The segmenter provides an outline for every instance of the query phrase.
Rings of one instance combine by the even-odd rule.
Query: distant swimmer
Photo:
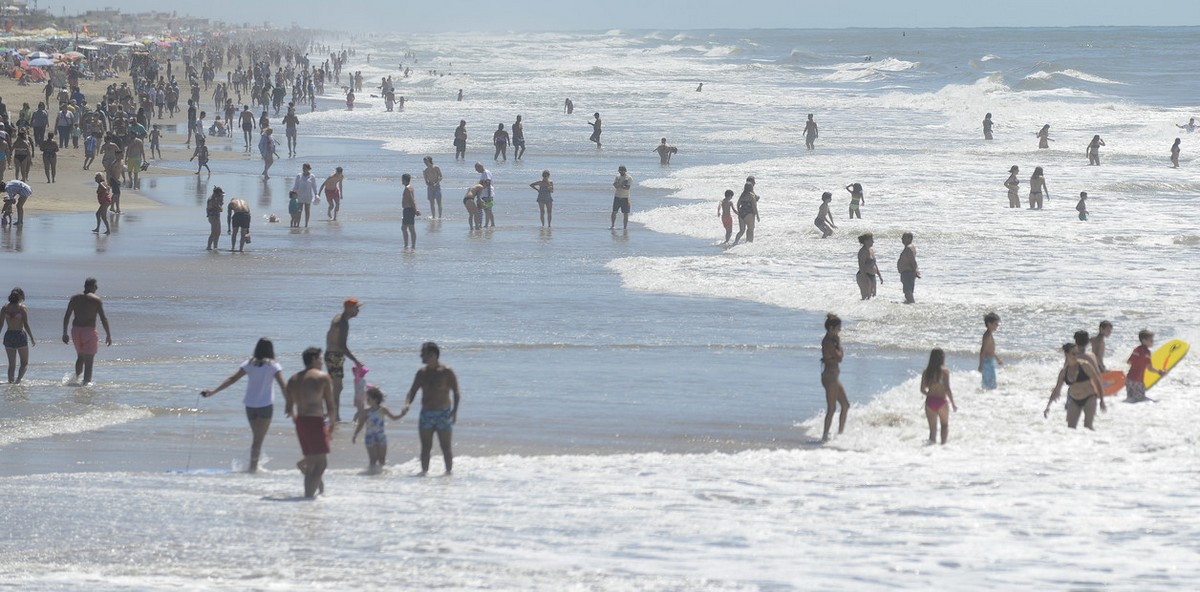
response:
[[[744,233],[748,243],[754,241],[754,229],[759,218],[757,207],[758,196],[754,192],[754,186],[753,177],[749,177],[737,202],[736,206],[739,219],[739,231],[734,240],[735,245],[739,242]]]
[[[304,458],[296,465],[304,476],[304,496],[311,499],[324,492],[323,475],[327,466],[327,456],[330,451],[330,436],[329,427],[326,423],[326,417],[336,417],[336,408],[333,398],[333,388],[330,375],[321,370],[321,348],[309,347],[303,351],[302,358],[305,368],[291,377],[285,385],[286,415],[293,418],[298,438]]]
[[[1101,139],[1100,135],[1096,134],[1089,143],[1086,149],[1086,154],[1089,166],[1100,166],[1099,148],[1106,145],[1104,141]]]
[[[703,87],[703,83],[701,82],[696,89],[696,92],[701,92]]]
[[[440,363],[440,349],[434,342],[425,342],[421,348],[420,356],[424,366],[417,371],[407,395],[400,416],[407,415],[418,391],[422,392],[421,410],[419,417],[419,427],[421,475],[426,475],[429,469],[433,438],[436,433],[443,456],[445,474],[451,474],[453,465],[452,442],[452,433],[461,399],[461,394],[456,375],[452,368]]]
[[[593,130],[589,140],[596,144],[597,148],[601,148],[601,133],[602,131],[600,114],[597,111],[594,115],[595,121],[588,123],[592,126]]]
[[[925,397],[925,414],[929,429],[928,444],[935,444],[940,430],[940,441],[942,445],[946,444],[948,437],[948,421],[950,409],[957,411],[950,384],[950,372],[945,366],[945,355],[942,349],[935,348],[931,350],[929,361],[926,368],[923,372],[920,385],[920,391]]]
[[[822,232],[822,238],[827,238],[833,234],[833,229],[836,228],[830,209],[830,204],[832,200],[832,193],[825,191],[822,195],[822,203],[819,209],[817,217],[814,221],[814,225]]]
[[[1018,191],[1020,182],[1017,176],[1019,169],[1018,165],[1013,165],[1010,169],[1010,174],[1004,184],[1008,191],[1009,208],[1020,208],[1021,204]]]
[[[1170,161],[1172,164],[1172,168],[1179,168],[1179,162],[1181,138],[1176,138],[1171,148],[1170,155]]]
[[[914,238],[912,232],[905,232],[901,237],[903,248],[897,263],[897,269],[901,277],[903,292],[905,297],[904,304],[910,304],[915,303],[914,293],[915,289],[915,280],[921,277],[916,258],[916,247],[912,243]]]
[[[1129,370],[1126,375],[1126,402],[1140,402],[1148,400],[1145,393],[1146,389],[1144,379],[1146,368],[1161,375],[1167,375],[1167,369],[1153,368],[1152,355],[1150,349],[1154,342],[1154,333],[1144,328],[1138,334],[1139,345],[1133,351],[1127,361],[1129,365]]]
[[[720,219],[725,230],[725,239],[723,244],[728,244],[732,234],[732,223],[733,219],[732,214],[734,204],[732,199],[735,194],[733,190],[726,190],[723,199],[718,203],[717,214]]]
[[[95,293],[99,287],[96,278],[87,278],[82,292],[71,296],[63,321],[63,332],[62,339],[64,344],[74,342],[77,355],[75,366],[75,383],[84,385],[91,384],[94,358],[98,350],[99,339],[95,324],[98,317],[104,329],[106,346],[113,345],[108,321],[104,311],[102,301]]]
[[[678,152],[677,148],[674,147],[667,144],[667,140],[665,137],[661,139],[661,143],[651,151],[657,152],[660,157],[660,165],[669,165],[672,156]]]
[[[460,102],[463,100],[463,90],[459,89],[457,94],[457,98],[456,100]]]
[[[455,150],[455,157],[456,161],[460,159],[465,160],[467,133],[465,120],[460,120],[459,126],[455,130],[453,143]]]
[[[1067,384],[1067,426],[1073,430],[1077,427],[1080,415],[1084,415],[1084,427],[1092,430],[1098,400],[1100,410],[1106,411],[1106,407],[1099,372],[1091,362],[1082,358],[1074,343],[1065,343],[1062,347],[1064,354],[1064,364],[1058,375],[1056,384],[1052,391],[1044,412],[1044,417],[1048,417],[1051,405],[1059,398],[1063,384]]]
[[[993,312],[989,312],[984,317],[985,331],[982,337],[979,353],[979,360],[978,369],[982,377],[982,389],[987,390],[993,390],[997,389],[996,372],[996,365],[1003,365],[1003,362],[996,353],[996,348],[994,335],[1000,324],[1000,316]]]
[[[1106,349],[1106,340],[1111,334],[1113,329],[1113,325],[1109,320],[1100,321],[1098,333],[1090,339],[1090,345],[1093,357],[1098,367],[1102,373],[1107,371],[1104,361]]]
[[[1078,219],[1081,221],[1087,221],[1089,217],[1086,202],[1088,196],[1086,192],[1081,192],[1077,204],[1076,209],[1078,213]]]
[[[564,102],[564,110],[567,115],[573,114],[574,106],[573,102],[570,98],[566,98]]]
[[[876,278],[882,284],[882,276],[877,264],[876,258],[873,249],[873,234],[865,233],[858,237],[861,247],[857,254],[858,270],[856,274],[856,281],[860,290],[861,300],[867,300],[876,296]]]
[[[849,206],[849,218],[852,219],[856,218],[861,219],[861,213],[860,206],[865,204],[865,200],[861,184],[856,182],[846,186],[845,188],[851,195],[851,200]]]
[[[813,114],[808,114],[804,130],[806,148],[809,150],[815,149],[815,141],[818,137],[818,127],[814,119]]]
[[[1049,198],[1047,185],[1045,181],[1043,167],[1035,167],[1034,173],[1031,176],[1030,180],[1029,199],[1029,209],[1034,209],[1039,210],[1043,209],[1043,200]]]
[[[835,412],[840,404],[838,434],[843,434],[848,413],[849,402],[845,389],[840,380],[840,364],[844,358],[844,354],[840,340],[841,319],[836,314],[828,313],[824,325],[826,333],[821,342],[821,356],[822,370],[820,379],[825,391],[827,404],[822,441],[829,441],[832,423]]]
[[[1049,142],[1055,141],[1049,137],[1050,124],[1046,124],[1035,134],[1038,139],[1038,149],[1049,149]]]
[[[615,229],[615,222],[618,211],[622,212],[623,218],[623,229],[627,230],[630,207],[630,193],[633,182],[632,177],[628,175],[625,165],[620,165],[618,169],[618,175],[614,180],[612,184],[615,190],[612,208],[610,230]]]
[[[1184,125],[1178,125],[1177,123],[1177,128],[1186,130],[1189,133],[1193,133],[1200,125],[1197,124],[1195,118],[1190,118],[1188,123]]]
[[[985,140],[993,140],[993,134],[992,132],[993,128],[992,113],[986,113],[985,117],[982,123],[983,127],[983,131]]]
[[[347,110],[353,111],[355,99],[355,94],[353,90],[347,92],[346,98],[346,102]]]

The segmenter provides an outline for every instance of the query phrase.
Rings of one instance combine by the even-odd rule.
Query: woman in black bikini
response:
[[[932,444],[937,442],[938,426],[940,420],[940,428],[941,444],[945,444],[948,438],[948,419],[950,410],[958,411],[950,388],[949,370],[944,366],[945,360],[944,350],[934,348],[931,352],[928,364],[922,375],[920,387],[920,392],[926,396],[925,403],[925,413],[929,428],[929,437],[928,442]]]
[[[0,319],[6,326],[3,340],[8,360],[8,383],[20,383],[26,371],[28,363],[28,347],[35,344],[28,320],[28,312],[24,304],[25,294],[21,288],[17,287],[10,292],[7,303],[0,310]],[[15,373],[18,352],[20,357],[19,373]]]
[[[13,145],[14,166],[17,179],[28,183],[28,174],[32,164],[33,154],[34,154],[32,141],[27,137],[24,131],[20,131]]]
[[[825,390],[827,402],[827,411],[824,422],[824,429],[822,441],[829,441],[834,414],[839,404],[841,406],[838,431],[840,435],[844,430],[848,412],[849,403],[844,387],[840,381],[840,364],[844,356],[840,341],[841,318],[831,313],[827,317],[825,323],[826,334],[822,341],[822,355],[821,359],[822,365],[821,382]]]
[[[1066,343],[1062,347],[1066,361],[1059,373],[1057,382],[1052,392],[1043,415],[1047,417],[1051,406],[1059,396],[1064,383],[1068,386],[1067,423],[1069,428],[1076,429],[1081,411],[1084,416],[1084,426],[1088,429],[1092,429],[1098,401],[1100,410],[1106,412],[1099,373],[1093,364],[1077,357],[1075,343]]]

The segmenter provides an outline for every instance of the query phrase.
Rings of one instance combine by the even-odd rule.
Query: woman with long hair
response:
[[[265,337],[258,340],[252,357],[241,364],[238,370],[217,387],[210,390],[201,391],[201,396],[210,397],[230,386],[244,376],[249,377],[244,403],[247,417],[252,431],[252,442],[249,467],[248,471],[252,473],[257,471],[262,445],[271,422],[275,393],[272,378],[282,391],[286,390],[281,367],[276,361],[273,343]]]
[[[14,287],[9,296],[7,304],[0,308],[0,321],[7,326],[3,336],[3,342],[8,360],[8,382],[13,384],[21,382],[26,371],[28,363],[28,347],[36,344],[29,325],[28,312],[24,304],[25,294],[20,287]],[[18,353],[20,358],[19,373],[15,369]]]
[[[833,418],[838,405],[841,406],[839,421],[838,434],[843,433],[847,417],[849,404],[844,387],[840,381],[840,364],[844,356],[840,341],[840,332],[842,321],[837,315],[829,313],[824,324],[826,332],[821,344],[821,359],[822,365],[821,382],[826,394],[827,406],[822,441],[829,441]]]
[[[1061,370],[1044,412],[1044,416],[1048,416],[1052,403],[1059,398],[1063,384],[1067,385],[1068,402],[1066,408],[1067,414],[1066,418],[1068,427],[1073,429],[1077,427],[1080,415],[1084,415],[1084,427],[1092,430],[1098,402],[1099,409],[1106,412],[1106,407],[1099,373],[1093,363],[1080,357],[1077,353],[1078,349],[1076,343],[1068,342],[1061,347],[1064,353],[1064,364]]]
[[[950,384],[949,370],[945,366],[945,355],[942,349],[934,348],[931,352],[928,364],[921,377],[920,392],[926,396],[924,409],[929,428],[929,444],[936,443],[940,425],[941,444],[945,444],[948,438],[948,421],[950,409],[957,411],[957,407],[954,401]]]

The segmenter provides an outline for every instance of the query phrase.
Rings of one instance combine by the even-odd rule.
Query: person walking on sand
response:
[[[224,192],[222,188],[218,186],[213,188],[212,193],[206,204],[206,216],[210,225],[210,233],[206,246],[206,250],[214,250],[219,249],[219,242],[222,227],[221,222],[221,216],[224,209]]]
[[[99,338],[95,322],[98,317],[104,329],[106,346],[113,345],[108,321],[103,308],[103,302],[95,293],[99,287],[96,278],[86,278],[82,292],[74,295],[70,298],[63,320],[63,333],[62,338],[64,345],[73,342],[77,353],[77,359],[75,365],[75,384],[87,385],[91,383],[94,359],[98,350]],[[82,374],[82,383],[79,379]]]
[[[618,174],[615,178],[612,184],[615,190],[610,221],[610,230],[615,229],[615,222],[618,211],[623,214],[623,230],[627,230],[630,207],[630,193],[633,182],[632,177],[627,174],[627,168],[623,165],[618,166]]]
[[[343,190],[344,174],[341,166],[335,168],[335,172],[325,179],[321,187],[317,194],[324,193],[328,206],[327,217],[331,220],[337,220],[338,213],[340,212],[340,204],[344,195]]]
[[[860,206],[865,204],[865,198],[863,194],[863,190],[861,184],[856,182],[846,186],[845,188],[851,195],[851,200],[849,206],[849,218],[852,219],[856,218],[861,219],[861,211]]]
[[[901,237],[903,248],[897,263],[897,269],[901,277],[902,287],[905,298],[904,303],[909,304],[915,303],[914,295],[915,287],[915,280],[921,277],[916,258],[916,247],[912,243],[914,235],[910,232],[905,232]]]
[[[258,146],[259,151],[264,164],[262,175],[264,179],[270,179],[269,170],[273,164],[277,155],[276,149],[277,145],[273,137],[273,130],[270,128],[263,129],[259,139]]]
[[[1043,167],[1036,167],[1030,179],[1029,200],[1029,209],[1042,210],[1044,199],[1049,198],[1048,189],[1045,181]]]
[[[466,120],[460,120],[459,126],[455,130],[453,144],[455,148],[455,160],[465,160],[467,135],[466,124]]]
[[[979,360],[978,369],[982,377],[982,389],[987,390],[993,390],[997,389],[996,372],[996,365],[1003,365],[1002,361],[996,354],[994,335],[1000,324],[1000,316],[993,312],[989,312],[984,317],[985,328],[979,352]]]
[[[660,158],[660,165],[669,165],[672,156],[678,152],[677,148],[674,147],[667,144],[667,138],[661,138],[661,143],[655,148],[652,151],[657,153]]]
[[[1018,165],[1013,165],[1010,169],[1010,174],[1004,183],[1008,193],[1009,205],[1010,208],[1020,208],[1021,204],[1019,196],[1019,179],[1017,176],[1019,169]]]
[[[1085,152],[1088,159],[1089,166],[1100,166],[1099,148],[1106,145],[1098,133],[1096,134],[1089,143]]]
[[[1170,161],[1172,165],[1172,168],[1179,168],[1179,163],[1181,139],[1180,138],[1176,138],[1170,150]]]
[[[24,303],[26,293],[19,287],[15,287],[10,293],[7,303],[0,310],[0,322],[7,327],[3,335],[3,340],[8,362],[8,369],[7,376],[9,384],[19,384],[23,379],[28,365],[29,347],[36,345],[28,320],[28,311]],[[17,367],[17,358],[19,354],[19,371]]]
[[[993,128],[992,113],[986,113],[985,117],[982,123],[983,128],[984,140],[993,140]]]
[[[813,117],[813,114],[808,114],[804,130],[805,143],[808,150],[815,150],[815,141],[818,137],[818,127]]]
[[[443,175],[441,169],[433,163],[433,157],[427,156],[423,159],[426,166],[423,172],[424,180],[427,186],[427,200],[429,201],[431,218],[442,218],[443,213],[442,206],[442,200],[441,183],[443,179]]]
[[[1062,346],[1065,360],[1044,411],[1044,417],[1048,417],[1051,405],[1059,398],[1063,384],[1068,386],[1067,426],[1074,430],[1077,426],[1080,415],[1084,415],[1084,427],[1092,431],[1098,400],[1100,411],[1107,411],[1099,372],[1093,364],[1083,358],[1075,343],[1068,342]]]
[[[940,441],[942,445],[946,444],[948,437],[948,420],[950,410],[957,411],[957,406],[954,400],[950,383],[950,372],[945,366],[945,355],[942,349],[934,348],[931,352],[928,364],[922,375],[920,387],[920,391],[925,397],[925,414],[929,428],[928,444],[936,443],[940,425]]]
[[[552,226],[552,220],[553,198],[554,187],[553,183],[550,179],[550,170],[543,170],[541,179],[530,184],[530,188],[537,191],[536,201],[538,205],[541,224],[543,226]]]
[[[452,442],[452,433],[461,399],[461,394],[456,375],[452,369],[440,362],[440,350],[436,343],[426,341],[421,348],[420,356],[424,366],[416,372],[413,382],[407,394],[400,418],[407,414],[418,391],[422,392],[421,409],[419,419],[419,435],[421,446],[421,476],[428,474],[433,438],[436,433],[443,455],[445,474],[451,474],[453,465]]]
[[[100,224],[103,224],[105,229],[103,234],[109,234],[110,231],[108,219],[108,211],[112,204],[113,200],[112,192],[109,186],[105,181],[103,173],[97,173],[94,179],[97,184],[96,195],[98,206],[95,216],[97,223],[96,228],[91,232],[99,233]]]
[[[877,264],[873,249],[873,233],[864,233],[857,238],[861,246],[857,254],[858,270],[856,274],[856,281],[860,290],[862,300],[867,300],[876,296],[876,278],[882,284],[882,276]]]
[[[830,433],[835,412],[840,404],[840,410],[838,428],[838,435],[843,433],[847,417],[849,404],[845,389],[840,380],[840,364],[844,357],[840,339],[841,320],[836,314],[828,313],[824,325],[826,332],[821,344],[821,356],[822,370],[820,379],[825,391],[827,405],[822,442],[830,441]]]
[[[420,214],[416,207],[415,193],[411,185],[411,175],[405,172],[402,176],[403,193],[402,196],[402,231],[405,250],[410,248],[410,237],[411,239],[411,248],[415,249],[417,236],[415,230],[415,220]]]
[[[349,321],[358,315],[363,303],[352,297],[346,299],[343,303],[343,311],[332,318],[326,337],[326,348],[324,359],[330,377],[332,381],[333,405],[330,415],[332,424],[340,422],[340,397],[343,387],[345,358],[349,358],[357,365],[364,365],[350,350],[347,344],[349,329]]]
[[[292,191],[296,192],[304,211],[304,226],[307,227],[309,223],[311,205],[317,201],[319,194],[315,175],[312,174],[312,166],[308,163],[302,164],[302,172],[295,177],[293,184]]]
[[[1038,139],[1038,149],[1049,149],[1049,142],[1055,141],[1049,137],[1050,124],[1046,123],[1035,135]]]
[[[597,149],[602,148],[601,140],[602,126],[599,112],[595,112],[594,115],[595,121],[589,122],[593,129],[593,131],[589,139],[596,144]]]
[[[337,417],[332,392],[331,376],[321,370],[321,348],[311,347],[304,350],[302,357],[305,369],[292,376],[285,385],[285,414],[293,418],[302,453],[305,457],[296,465],[304,476],[304,497],[311,499],[324,492],[323,475],[327,467],[327,456],[330,451],[330,433],[325,421],[327,417]]]
[[[725,230],[725,238],[723,244],[728,244],[732,236],[732,226],[733,218],[732,214],[734,206],[733,198],[734,194],[734,190],[726,190],[724,194],[724,198],[718,203],[717,214],[720,219]]]
[[[278,384],[281,392],[286,392],[281,365],[276,361],[273,342],[264,336],[256,344],[252,357],[241,364],[238,370],[217,387],[209,390],[201,391],[203,397],[210,397],[231,386],[244,376],[248,376],[248,383],[243,401],[247,418],[252,431],[252,441],[248,473],[257,473],[262,446],[272,420],[275,395],[274,385]]]
[[[819,209],[818,214],[814,221],[814,225],[822,232],[821,238],[826,238],[832,235],[836,225],[833,220],[830,205],[832,198],[832,192],[824,192],[822,195],[822,203]]]
[[[758,198],[754,191],[754,184],[749,177],[737,201],[736,206],[739,219],[739,231],[734,240],[734,245],[738,244],[744,234],[748,243],[753,242],[754,236],[754,230],[759,217],[757,206]]]
[[[357,425],[351,440],[352,444],[356,442],[358,436],[366,428],[364,443],[367,450],[369,463],[368,474],[375,474],[382,471],[386,462],[387,446],[387,438],[385,430],[386,419],[399,420],[402,416],[394,414],[386,407],[382,405],[385,399],[383,392],[377,387],[373,386],[367,388],[365,393],[367,405],[357,417]]]

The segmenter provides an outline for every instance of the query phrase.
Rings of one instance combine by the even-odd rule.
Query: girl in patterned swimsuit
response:
[[[366,428],[364,443],[368,452],[369,462],[368,472],[376,473],[382,470],[386,460],[387,440],[385,431],[386,417],[396,421],[401,417],[394,414],[388,409],[382,406],[385,396],[378,387],[370,386],[366,392],[368,407],[359,415],[356,429],[352,437],[352,443],[356,442],[358,435]]]

